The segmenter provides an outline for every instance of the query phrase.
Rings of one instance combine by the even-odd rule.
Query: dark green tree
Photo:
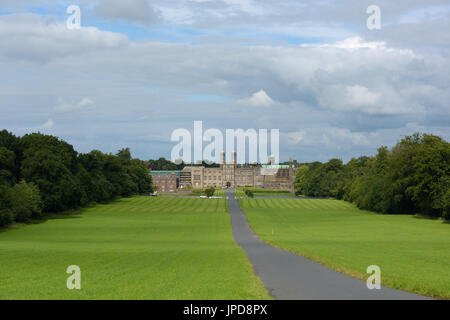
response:
[[[2,146],[0,146],[0,184],[14,185],[15,181],[15,177],[16,167],[15,161],[16,157],[14,152]]]
[[[386,147],[381,147],[375,157],[364,157],[350,160],[345,166],[339,159],[333,159],[324,164],[317,162],[300,167],[296,173],[295,185],[296,193],[309,196],[329,196],[354,202],[359,208],[385,213],[420,213],[435,216],[448,216],[450,176],[450,144],[439,137],[431,135],[418,133],[404,138],[391,150]]]
[[[17,184],[9,190],[9,201],[12,213],[15,221],[22,222],[27,222],[31,217],[36,219],[41,217],[42,209],[42,203],[38,187],[32,183],[27,183],[23,180]]]

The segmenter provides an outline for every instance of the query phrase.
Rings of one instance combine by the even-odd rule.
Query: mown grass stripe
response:
[[[260,280],[254,275],[252,266],[243,251],[233,240],[230,218],[226,211],[226,200],[149,197],[133,197],[85,209],[82,215],[66,216],[39,224],[29,225],[17,229],[0,232],[0,299],[198,299],[202,300],[265,299],[271,298]],[[67,278],[66,267],[74,264],[80,266],[82,273],[82,290],[69,290],[65,287]]]

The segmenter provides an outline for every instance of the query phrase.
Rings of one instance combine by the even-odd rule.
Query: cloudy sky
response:
[[[171,132],[179,128],[193,129],[193,120],[202,120],[204,128],[280,129],[280,160],[294,158],[303,161],[325,160],[336,157],[346,161],[353,157],[374,154],[380,145],[392,146],[404,136],[418,131],[437,134],[448,140],[450,136],[450,6],[449,0],[401,0],[315,1],[283,0],[144,0],[50,1],[0,0],[0,126],[18,135],[38,131],[62,137],[82,153],[97,149],[112,153],[122,147],[131,147],[134,156],[146,159],[162,156],[169,157],[174,143],[170,141]],[[71,30],[66,27],[67,7],[73,4],[81,6],[81,30]],[[378,5],[381,10],[381,30],[369,30],[366,26],[368,5]]]

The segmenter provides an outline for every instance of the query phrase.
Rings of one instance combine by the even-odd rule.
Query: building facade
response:
[[[150,171],[152,178],[152,183],[157,192],[167,193],[171,193],[176,192],[179,187],[180,177],[180,171]]]
[[[269,163],[262,165],[253,165],[241,166],[237,165],[237,154],[233,151],[231,164],[226,162],[225,152],[222,152],[220,166],[219,168],[208,168],[201,166],[189,166],[180,171],[172,171],[174,177],[178,179],[176,183],[172,180],[169,186],[163,176],[160,179],[158,171],[152,171],[153,180],[153,184],[160,192],[175,192],[170,190],[182,190],[188,188],[200,188],[213,187],[215,188],[258,187],[275,190],[294,190],[294,182],[297,165],[297,161],[290,161],[289,165],[274,165],[274,157],[269,157]],[[161,172],[162,176],[167,175],[167,172]],[[175,189],[173,187],[177,185]]]

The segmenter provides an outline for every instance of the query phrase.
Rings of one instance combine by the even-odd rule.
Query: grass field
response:
[[[193,189],[191,193],[191,195],[198,196],[202,195],[206,195],[205,190],[209,188],[205,188],[203,189]],[[226,195],[226,191],[221,189],[216,188],[214,193],[214,197],[215,196],[225,197]]]
[[[200,196],[204,196],[207,194],[203,191],[196,191],[198,192],[194,192],[174,193],[158,193],[158,196],[162,196],[181,197],[194,197],[199,198]],[[216,190],[213,196],[216,197],[226,197],[226,192],[227,191],[218,189],[219,190]]]
[[[229,216],[226,206],[226,200],[203,199],[134,197],[120,200],[107,205],[100,205],[84,210],[82,215],[70,215],[40,223],[0,232],[0,299],[271,299],[260,280],[254,275],[252,267],[245,254],[233,241]],[[81,290],[67,290],[66,285],[68,265],[78,265],[81,269]]]
[[[258,194],[275,194],[282,195],[291,194],[291,192],[286,190],[273,190],[269,189],[253,188],[254,189],[250,189],[253,193]]]
[[[296,198],[296,195],[293,193],[288,192],[286,193],[276,193],[266,192],[264,193],[254,193],[254,197],[259,198],[280,198],[284,198],[289,197]]]
[[[370,265],[378,265],[381,269],[382,285],[413,292],[429,296],[450,299],[450,225],[438,220],[434,220],[407,215],[382,215],[360,210],[347,202],[335,200],[303,199],[246,199],[240,201],[240,205],[245,213],[254,232],[263,240],[271,244],[291,251],[321,263],[336,270],[361,279],[367,279],[366,268]]]
[[[255,197],[259,198],[260,197],[289,197],[296,198],[295,194],[289,191],[283,190],[269,190],[258,188],[239,188],[234,190],[234,193],[237,198],[248,198],[246,194],[245,195],[245,190],[248,189],[252,191]]]
[[[247,198],[247,196],[244,191],[243,189],[236,189],[235,188],[234,193],[237,198],[243,198],[241,197]]]

